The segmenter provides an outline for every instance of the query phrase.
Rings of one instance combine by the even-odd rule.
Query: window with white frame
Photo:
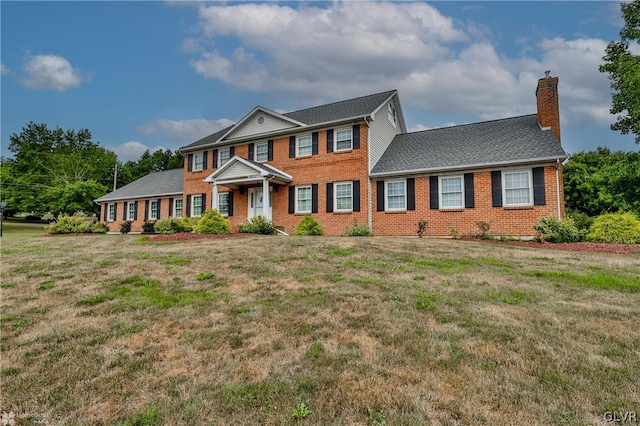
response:
[[[397,124],[397,115],[395,107],[392,102],[388,102],[388,117],[389,121],[393,124],[394,128]]]
[[[352,132],[352,128],[346,129],[340,129],[335,131],[335,151],[348,150],[353,149]]]
[[[224,216],[228,216],[229,214],[229,194],[228,192],[226,193],[219,193],[218,196],[218,211]]]
[[[116,206],[114,203],[110,203],[108,206],[108,221],[114,221],[115,219]]]
[[[174,213],[174,217],[179,218],[181,218],[183,213],[183,200],[181,199],[175,199],[174,202],[174,210],[173,208]]]
[[[440,209],[455,208],[464,208],[463,176],[448,176],[446,177],[440,177],[439,181],[440,185]]]
[[[157,200],[154,200],[150,201],[150,207],[149,218],[152,219],[159,219],[159,201]]]
[[[135,220],[136,210],[136,206],[135,202],[130,202],[128,205],[128,214],[127,219],[130,220]]]
[[[312,188],[309,184],[304,186],[296,186],[296,213],[311,213],[312,209]]]
[[[193,170],[196,171],[202,171],[204,168],[204,153],[200,152],[202,153],[198,153],[194,154],[193,159]]]
[[[522,171],[502,172],[503,182],[503,197],[505,206],[523,206],[532,205],[532,198],[531,171],[529,170]]]
[[[341,183],[334,183],[334,204],[335,208],[334,210],[338,212],[343,211],[353,211],[353,182],[343,182]]]
[[[263,162],[268,161],[268,143],[260,143],[255,145],[255,161],[258,162]]]
[[[297,157],[312,155],[312,137],[307,135],[308,136],[299,136],[297,139]]]
[[[385,210],[406,210],[406,181],[402,180],[403,181],[386,181],[386,203]]]
[[[223,166],[226,162],[228,162],[231,156],[231,152],[230,148],[226,148],[228,149],[220,149],[218,153],[218,159],[219,163],[218,167],[219,167]]]
[[[202,199],[202,195],[193,195],[192,198],[192,212],[191,216],[194,217],[200,217],[202,214],[203,210]]]

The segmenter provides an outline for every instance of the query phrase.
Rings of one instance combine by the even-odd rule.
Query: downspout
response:
[[[558,216],[558,220],[562,222],[561,209],[560,191],[559,184],[559,159],[556,159],[556,184],[557,200]]]
[[[370,230],[373,230],[372,223],[372,186],[371,179],[369,175],[371,168],[371,128],[370,124],[367,120],[367,117],[362,117],[367,125],[367,132],[368,130],[367,139],[367,225]]]

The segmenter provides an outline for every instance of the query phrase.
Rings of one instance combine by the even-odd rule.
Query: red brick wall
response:
[[[557,216],[556,170],[554,166],[545,167],[546,205],[520,208],[492,207],[491,175],[490,171],[474,173],[474,193],[475,207],[458,211],[430,210],[429,177],[415,177],[415,196],[416,210],[403,212],[376,212],[376,193],[377,185],[373,184],[373,229],[374,235],[396,235],[413,236],[417,235],[418,222],[425,220],[429,226],[425,235],[436,236],[451,236],[451,227],[457,227],[460,236],[467,235],[474,235],[480,232],[476,221],[484,221],[490,224],[489,232],[495,235],[512,236],[534,236],[535,232],[532,227],[540,218],[553,215]],[[560,180],[562,215],[564,215],[564,205],[561,174]]]
[[[131,231],[134,232],[142,232],[142,224],[144,223],[145,205],[145,200],[157,200],[157,197],[150,197],[152,198],[139,199],[137,209],[137,220],[133,221]],[[123,210],[125,201],[118,201],[116,204],[116,221],[105,221],[111,232],[120,232],[120,224],[127,219],[123,215]],[[165,219],[169,217],[169,198],[180,198],[180,196],[174,196],[172,197],[161,197],[160,215],[160,219]],[[108,207],[109,203],[103,203],[101,206],[101,213],[100,220],[104,223],[104,212]],[[137,200],[128,200],[125,202],[130,203],[134,202]],[[183,211],[185,207],[183,200]]]

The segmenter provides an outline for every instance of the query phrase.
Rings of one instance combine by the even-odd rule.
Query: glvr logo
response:
[[[624,423],[627,422],[638,422],[638,415],[634,412],[622,412],[613,411],[609,412],[605,412],[604,419],[605,417],[605,421],[610,422]]]

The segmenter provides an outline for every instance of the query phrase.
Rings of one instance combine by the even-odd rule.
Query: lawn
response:
[[[33,223],[25,222],[21,220],[3,220],[2,225],[3,237],[24,236],[39,236],[45,234],[44,229],[45,224],[41,223]]]
[[[127,235],[10,238],[2,241],[1,321],[2,327],[1,412],[13,412],[21,425],[41,421],[58,424],[256,424],[388,425],[605,424],[612,413],[640,412],[640,255],[567,252],[449,240],[398,238],[251,237],[150,244],[143,237]]]

